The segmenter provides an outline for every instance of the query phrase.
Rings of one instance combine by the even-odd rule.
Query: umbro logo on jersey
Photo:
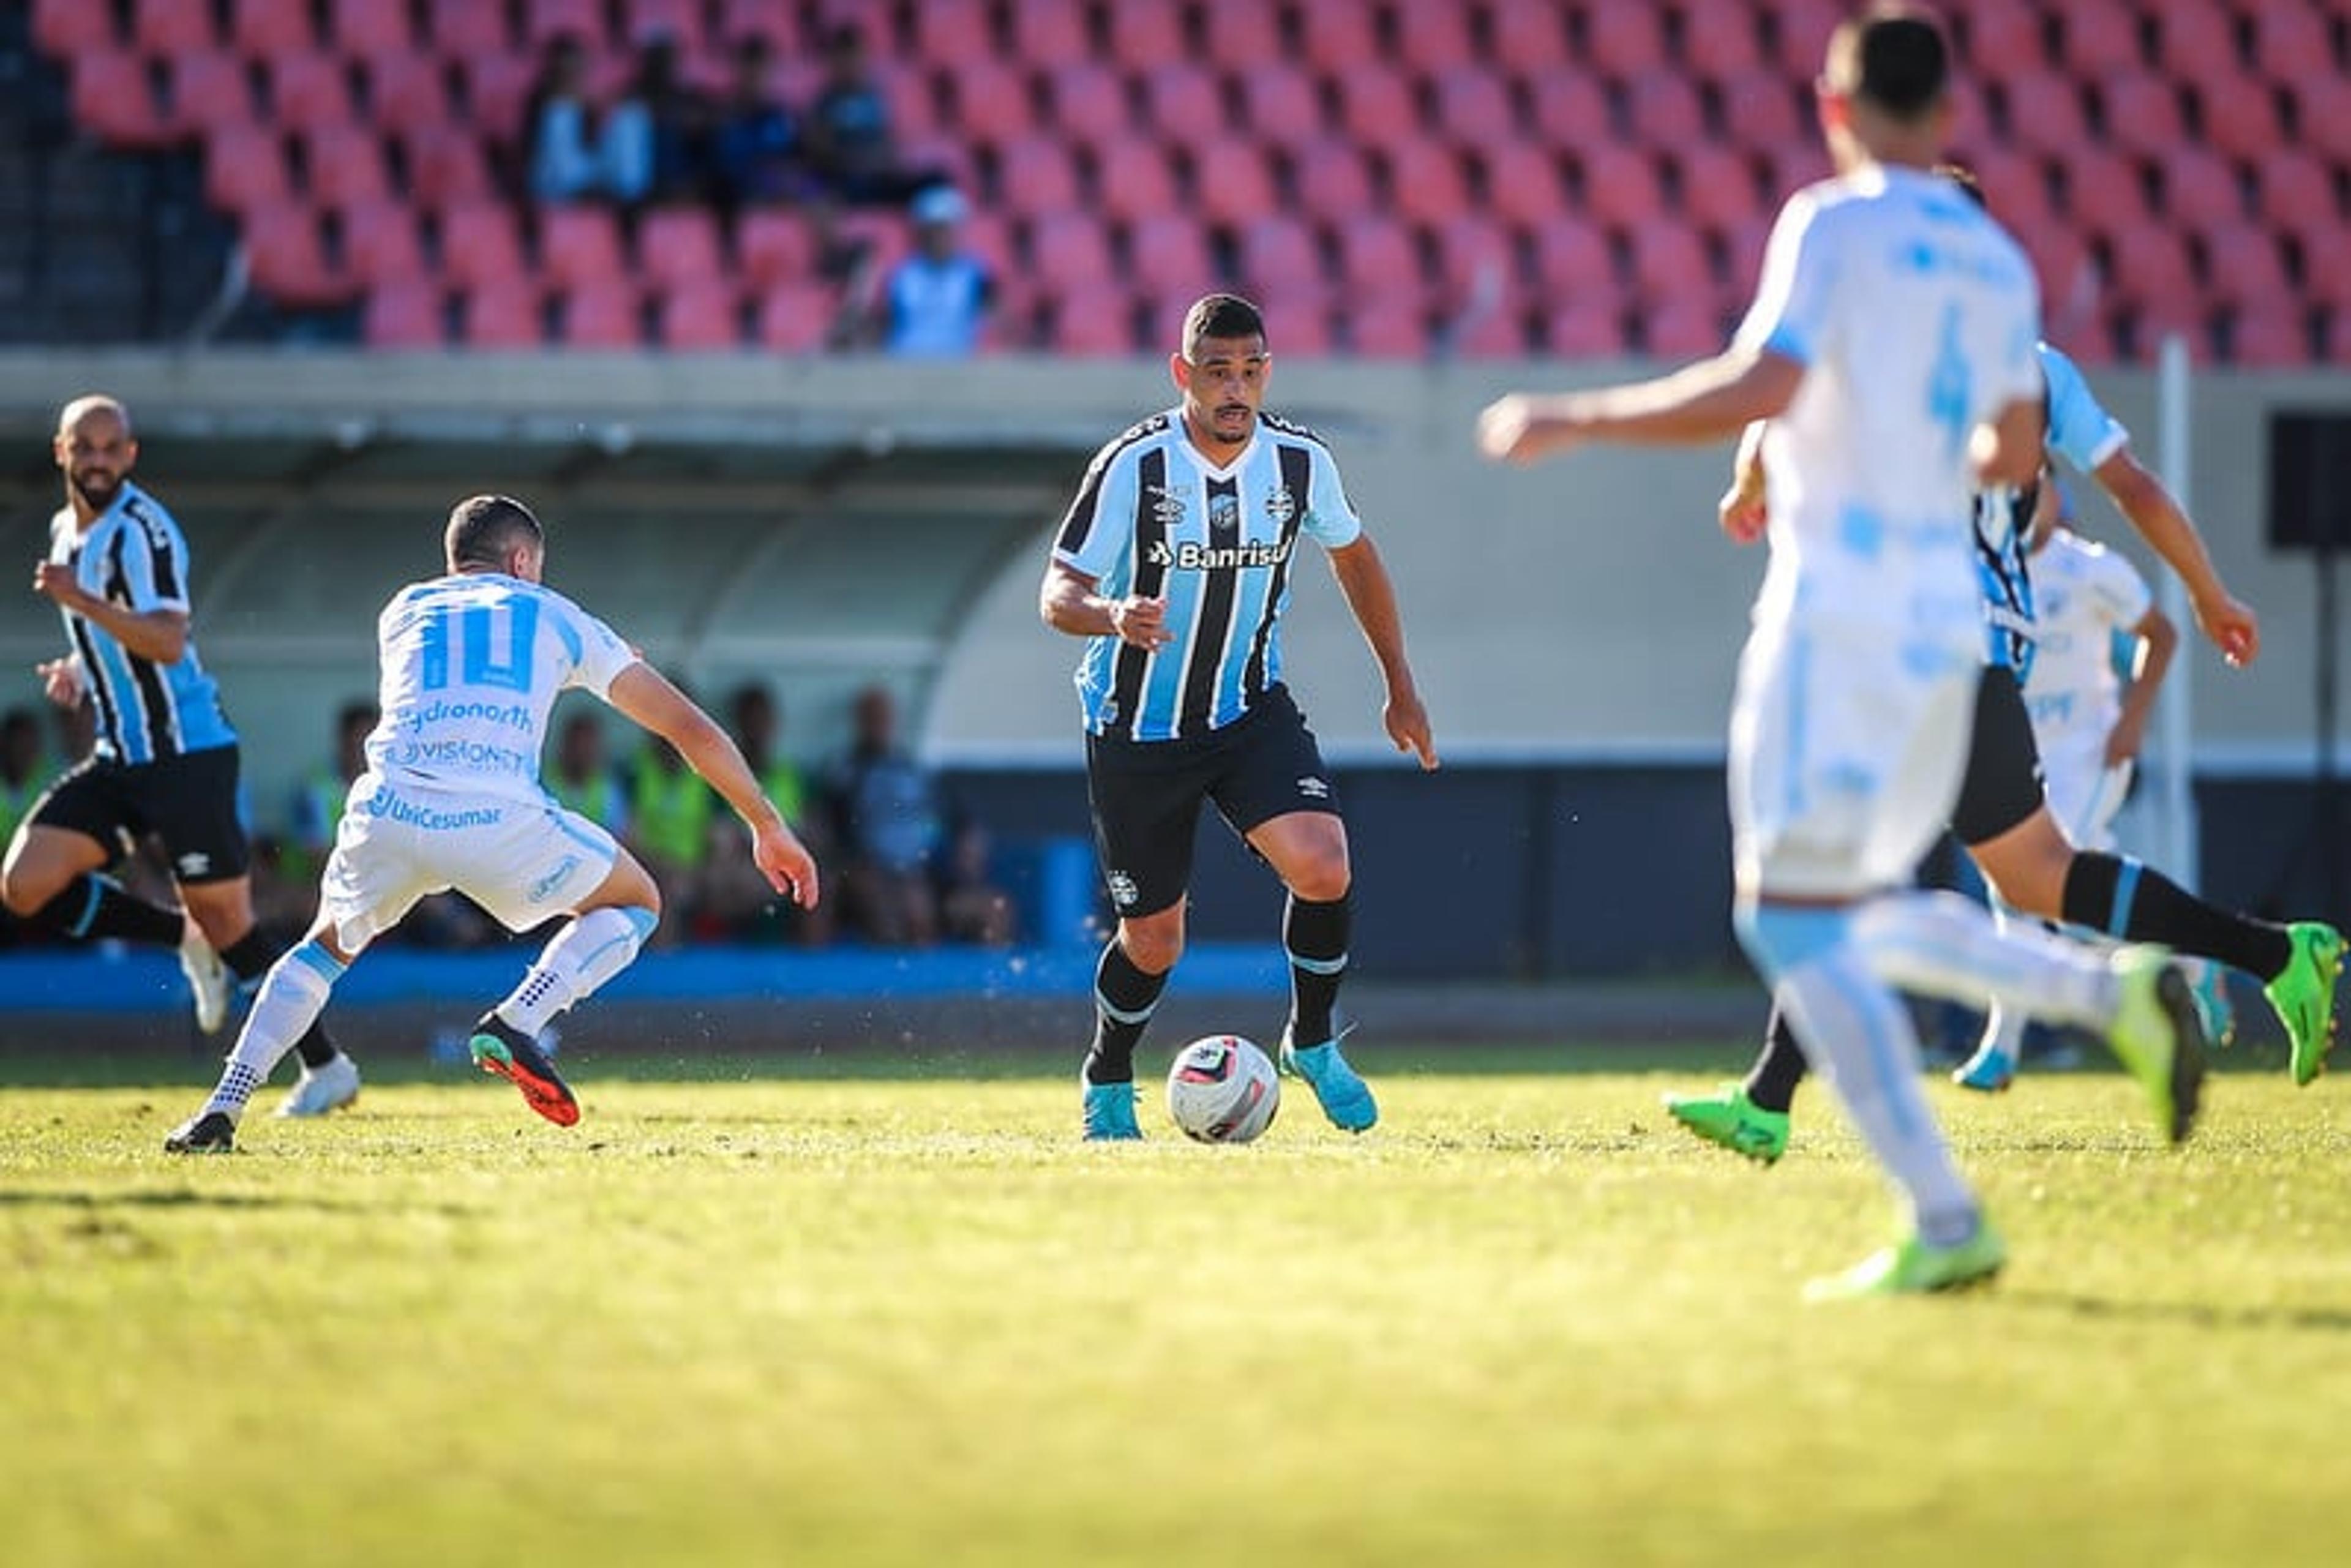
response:
[[[209,855],[202,852],[192,851],[179,855],[175,862],[179,875],[183,879],[193,879],[204,877],[209,873],[212,864]]]
[[[1184,520],[1186,507],[1186,498],[1180,492],[1165,486],[1153,486],[1147,487],[1155,517],[1164,527],[1177,526]]]
[[[1303,776],[1295,780],[1298,790],[1302,797],[1317,800],[1328,800],[1332,792],[1330,784],[1325,779],[1312,776]]]
[[[1183,570],[1207,570],[1273,567],[1286,560],[1290,551],[1290,542],[1286,540],[1269,543],[1246,543],[1233,546],[1211,547],[1189,540],[1172,545],[1164,540],[1154,541],[1145,554],[1149,564]]]

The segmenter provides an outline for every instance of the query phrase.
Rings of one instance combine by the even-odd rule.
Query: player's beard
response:
[[[108,509],[119,496],[126,476],[118,473],[110,475],[101,482],[86,474],[69,476],[68,483],[78,497],[93,512],[102,513]]]
[[[1255,411],[1245,405],[1220,405],[1212,413],[1211,427],[1221,437],[1232,440],[1245,439],[1252,431],[1255,421]],[[1228,421],[1235,421],[1236,434],[1227,436]]]

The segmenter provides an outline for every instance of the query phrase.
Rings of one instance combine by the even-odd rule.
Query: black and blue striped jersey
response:
[[[1262,413],[1250,443],[1227,467],[1213,467],[1187,437],[1180,407],[1144,420],[1104,446],[1093,459],[1056,536],[1053,559],[1095,580],[1103,596],[1164,598],[1170,643],[1150,652],[1109,636],[1088,638],[1075,678],[1089,732],[1144,742],[1195,737],[1236,722],[1281,677],[1280,621],[1290,599],[1290,568],[1301,533],[1330,550],[1346,547],[1363,532],[1328,447],[1310,430]]]
[[[99,756],[131,765],[234,744],[236,738],[191,635],[180,661],[166,665],[137,656],[101,626],[69,610],[61,610],[68,636],[97,706]],[[158,500],[127,481],[112,503],[87,531],[79,530],[71,507],[61,508],[52,519],[49,560],[72,566],[80,587],[92,595],[141,614],[159,610],[189,611],[188,546],[175,520]]]

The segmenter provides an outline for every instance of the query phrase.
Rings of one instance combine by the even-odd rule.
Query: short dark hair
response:
[[[470,566],[503,568],[510,550],[520,545],[544,546],[544,532],[535,515],[521,502],[501,495],[477,495],[460,501],[451,511],[444,538],[448,563],[454,568]]]
[[[1979,177],[1970,166],[1955,162],[1946,162],[1936,166],[1935,172],[1950,181],[1980,210],[1989,211],[1988,199]]]
[[[1949,86],[1950,54],[1940,26],[1929,11],[1907,4],[1882,4],[1841,25],[1831,37],[1823,75],[1831,90],[1865,100],[1900,122],[1922,120],[1942,99]]]
[[[1188,308],[1182,329],[1182,350],[1186,360],[1194,360],[1200,343],[1207,339],[1235,339],[1254,336],[1262,339],[1267,335],[1262,314],[1253,303],[1237,295],[1217,292],[1200,298]]]

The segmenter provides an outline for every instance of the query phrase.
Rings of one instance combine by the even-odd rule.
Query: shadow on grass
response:
[[[164,1192],[99,1193],[74,1190],[0,1190],[0,1209],[51,1207],[84,1210],[94,1214],[108,1210],[216,1209],[233,1211],[308,1211],[380,1217],[387,1208],[457,1218],[472,1218],[490,1211],[452,1203],[413,1204],[367,1203],[302,1195],[279,1196],[204,1192],[189,1188]]]
[[[2099,1322],[2174,1323],[2202,1329],[2253,1331],[2289,1329],[2340,1333],[2351,1332],[2351,1308],[2231,1305],[2188,1301],[2158,1301],[2140,1299],[2119,1299],[2065,1292],[2002,1289],[2000,1298],[2003,1303],[2056,1312]]]

